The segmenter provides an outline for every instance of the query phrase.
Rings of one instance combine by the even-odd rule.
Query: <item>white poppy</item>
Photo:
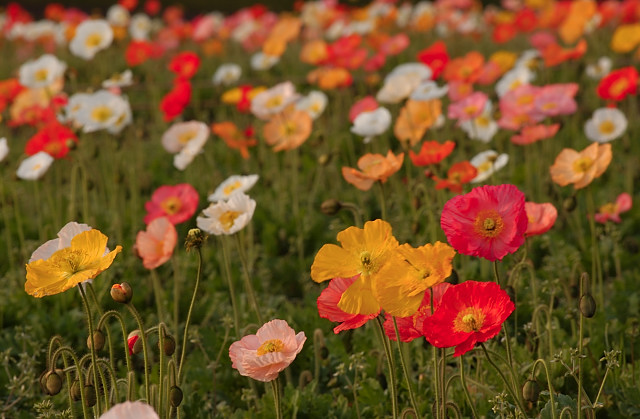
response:
[[[292,82],[287,81],[279,84],[257,94],[251,101],[251,111],[254,115],[263,120],[267,120],[272,116],[284,110],[288,105],[293,103],[299,99],[300,95],[296,91],[296,89]]]
[[[628,124],[627,118],[623,112],[616,108],[600,108],[595,110],[591,118],[587,120],[584,126],[585,134],[589,140],[600,143],[604,143],[609,142],[621,136],[626,131]]]
[[[466,132],[469,138],[473,140],[477,140],[486,143],[490,142],[499,129],[497,122],[492,118],[492,106],[490,101],[487,101],[482,113],[478,117],[464,121],[459,124],[461,129]]]
[[[3,137],[4,138],[0,138],[0,162],[4,160],[8,154],[9,153],[9,149],[7,139]]]
[[[260,51],[252,55],[250,61],[250,65],[253,70],[261,71],[270,69],[271,68],[280,61],[280,57],[266,54]]]
[[[392,118],[390,112],[385,107],[380,107],[373,111],[361,112],[354,120],[351,128],[351,132],[364,137],[364,143],[370,142],[373,137],[381,134],[389,128]]]
[[[124,87],[129,86],[133,84],[132,77],[132,72],[129,68],[123,72],[115,74],[108,79],[102,82],[102,87],[107,89],[113,87]]]
[[[21,66],[19,70],[19,81],[21,85],[30,88],[41,88],[49,86],[58,80],[64,75],[67,65],[52,54],[44,54],[37,59],[28,61]]]
[[[107,21],[100,19],[94,20],[86,20],[79,24],[77,28],[74,36],[69,45],[71,53],[86,60],[92,59],[96,53],[110,46],[113,40],[113,30]]]
[[[220,85],[228,86],[238,81],[241,76],[242,72],[242,68],[237,64],[231,63],[220,65],[216,71],[213,76],[213,84],[217,86]]]
[[[138,13],[133,15],[129,23],[129,29],[128,27],[129,34],[133,40],[145,40],[149,39],[149,35],[152,29],[152,21],[150,17],[143,13]]]
[[[97,131],[103,129],[114,130],[118,131],[123,127],[122,122],[130,122],[130,106],[127,100],[120,96],[105,90],[101,90],[86,97],[76,115],[76,122],[82,126],[85,133]]]
[[[530,83],[535,77],[534,73],[526,66],[518,66],[520,67],[515,67],[503,75],[500,80],[496,84],[495,89],[498,97],[501,97],[508,92],[522,85],[530,84]]]
[[[187,122],[181,122],[173,124],[162,136],[161,141],[164,148],[170,153],[178,153],[190,143],[194,141],[194,148],[197,144],[204,145],[209,135],[209,128],[205,123],[198,121],[189,121]]]
[[[197,217],[197,227],[210,234],[219,235],[228,235],[236,233],[247,225],[251,219],[255,210],[256,202],[247,195],[243,193],[239,193],[231,196],[228,200],[210,204],[207,208],[203,210],[203,216]]]
[[[259,178],[257,174],[243,176],[239,175],[234,175],[228,178],[219,185],[214,192],[214,193],[208,196],[208,201],[215,202],[226,200],[235,194],[246,192],[253,187]]]
[[[448,85],[446,85],[439,87],[436,82],[429,80],[423,82],[414,89],[410,95],[410,99],[422,101],[426,101],[441,98],[447,94],[449,89]]]
[[[200,154],[205,143],[207,138],[205,136],[204,140],[192,140],[187,143],[185,147],[181,149],[178,153],[174,155],[173,165],[179,170],[183,171],[193,160],[198,154]]]
[[[25,180],[36,180],[43,176],[49,168],[55,159],[45,151],[41,151],[22,161],[17,170],[16,174],[18,178]]]
[[[127,401],[115,405],[108,410],[108,411],[101,415],[99,419],[159,419],[158,415],[150,405],[140,401]]]
[[[323,113],[327,105],[328,101],[328,97],[324,92],[320,91],[312,91],[307,95],[298,100],[295,105],[297,109],[304,111],[309,114],[310,117],[315,120]]]
[[[612,65],[612,60],[608,57],[604,56],[599,58],[596,64],[590,64],[586,66],[585,72],[587,76],[593,79],[598,80],[602,78],[607,75],[611,71]]]
[[[110,25],[124,27],[128,25],[130,18],[130,14],[128,10],[124,7],[119,4],[112,4],[107,11],[106,15],[106,19]]]
[[[470,164],[476,167],[478,174],[469,182],[474,183],[478,183],[483,181],[490,177],[494,173],[504,167],[509,162],[509,156],[506,154],[500,154],[493,150],[488,150],[483,152],[482,152],[475,156],[470,160]]]
[[[415,73],[400,73],[390,77],[386,77],[383,85],[376,95],[376,100],[381,103],[395,104],[400,102],[405,99],[419,86],[422,81],[419,74]]]

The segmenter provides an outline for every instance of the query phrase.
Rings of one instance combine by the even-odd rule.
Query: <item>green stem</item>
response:
[[[411,383],[410,375],[409,371],[402,347],[400,339],[400,335],[397,323],[396,317],[392,316],[397,346],[399,352],[401,365],[404,373],[409,394],[410,401],[413,409],[414,409],[417,419],[421,417]]]
[[[595,206],[590,185],[587,189],[587,213],[591,237],[592,268],[591,278],[598,284],[599,302],[602,306],[604,303],[604,290],[603,279],[601,269],[601,265],[600,254],[598,248],[597,237],[595,223]]]
[[[578,354],[577,358],[578,368],[578,373],[577,382],[578,386],[577,405],[577,419],[580,419],[582,416],[582,408],[581,410],[582,402],[583,380],[582,360],[583,346],[584,318],[583,313],[579,310],[579,320],[578,343]],[[581,277],[580,282],[580,287],[579,298],[581,298],[584,292],[583,287],[583,280]]]
[[[70,347],[66,346],[61,346],[52,353],[50,361],[52,366],[55,365],[57,357],[61,355],[63,352],[67,352],[73,360],[75,365],[76,373],[78,377],[79,386],[81,398],[81,402],[83,411],[83,416],[85,419],[90,417],[86,400],[84,380],[81,363],[74,352]]]
[[[519,397],[517,397],[516,393],[513,389],[511,383],[507,379],[502,371],[493,361],[489,355],[489,353],[486,348],[483,341],[480,344],[485,354],[487,360],[498,373],[501,377],[507,390],[515,402],[522,415],[527,418],[525,410]]]
[[[263,319],[259,307],[251,281],[248,264],[244,247],[242,243],[238,234],[236,234],[236,241],[238,248],[243,269],[243,278],[246,292],[257,316],[258,324],[264,324]]]
[[[282,413],[282,409],[280,397],[279,384],[279,378],[277,378],[271,381],[270,381],[273,393],[274,399],[275,408],[276,416],[277,419],[282,419],[283,417]]]
[[[532,375],[535,379],[536,373],[536,369],[537,365],[542,364],[545,370],[545,373],[547,378],[547,382],[549,389],[551,408],[552,415],[552,419],[556,419],[557,415],[556,416],[555,401],[555,393],[549,372],[549,370],[545,360],[543,359],[539,359],[534,362],[533,368]]]
[[[150,366],[148,356],[147,339],[143,323],[141,318],[139,314],[131,302],[125,304],[132,314],[136,321],[140,332],[140,339],[142,340],[143,350],[144,365],[145,393],[147,403],[151,403],[150,393],[150,389],[149,374]]]
[[[98,370],[104,383],[104,379],[102,369],[98,367],[97,362],[97,358],[96,354],[95,345],[91,345],[90,352],[91,358],[91,362],[93,366],[94,386],[96,393],[96,407],[98,412],[102,413],[101,405],[98,388],[99,384],[98,377]],[[88,323],[89,335],[92,340],[93,338],[94,330],[93,325],[93,321],[87,298],[85,293],[83,283],[78,285],[82,299],[87,317]],[[105,384],[104,387],[104,391],[106,394],[107,389]],[[108,409],[108,400],[106,406]]]
[[[202,256],[200,247],[197,247],[198,260],[198,264],[196,280],[194,290],[189,308],[185,325],[184,330],[180,363],[178,368],[177,381],[176,385],[180,385],[182,376],[187,343],[188,335],[188,331],[191,319],[192,313],[196,298],[202,271]]]
[[[477,413],[473,402],[466,384],[466,381],[464,371],[464,367],[463,356],[462,354],[459,358],[460,377],[463,390],[466,397],[468,403],[472,411],[472,418],[479,418],[479,415]]]
[[[128,349],[127,340],[128,334],[124,320],[121,314],[115,310],[111,310],[104,313],[99,320],[97,325],[97,329],[101,330],[104,324],[109,317],[115,317],[119,321],[121,328],[123,337],[125,357],[127,368],[127,372],[131,372],[132,370],[130,357]],[[108,326],[105,330],[109,330]]]
[[[225,275],[229,289],[230,296],[233,313],[234,326],[236,334],[236,337],[240,337],[239,318],[239,313],[237,304],[236,299],[235,289],[231,272],[229,252],[227,246],[227,241],[221,238],[225,271]]]
[[[610,368],[607,368],[599,389],[593,404],[594,409],[597,407],[599,399],[603,390]]]
[[[514,368],[513,358],[510,340],[510,336],[508,332],[507,322],[506,321],[502,324],[502,328],[505,336],[505,343],[507,355],[507,358],[512,378],[512,384],[516,389],[520,388],[519,380]],[[497,259],[493,264],[494,275],[496,282],[500,287],[500,279]],[[519,391],[517,394],[519,395]]]
[[[377,188],[379,192],[378,193],[380,202],[381,210],[381,219],[385,220],[386,222],[387,218],[386,199],[385,200],[384,187],[381,181],[376,181]]]
[[[396,386],[395,364],[388,337],[386,335],[380,316],[377,316],[376,318],[379,331],[385,353],[387,359],[389,371],[389,388],[391,393],[392,407],[392,415],[393,419],[397,419],[397,414],[398,406]]]
[[[151,269],[150,272],[154,293],[157,309],[158,322],[163,324],[164,320],[163,317],[162,296],[163,292],[155,269]]]
[[[97,296],[91,282],[87,283],[87,287],[95,305],[98,315],[102,317],[103,316],[103,312],[98,302]],[[109,358],[111,365],[114,365],[114,352],[110,329],[106,328],[107,343],[109,351]],[[98,326],[96,330],[101,330]],[[126,343],[126,338],[125,341]]]

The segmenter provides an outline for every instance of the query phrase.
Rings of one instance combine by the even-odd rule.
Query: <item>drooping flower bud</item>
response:
[[[63,382],[63,376],[55,371],[46,371],[41,375],[40,382],[41,386],[45,394],[53,396],[58,394],[61,391]]]
[[[563,202],[563,206],[564,210],[568,212],[572,212],[576,207],[577,205],[577,201],[575,195],[572,195],[564,200]]]
[[[127,343],[129,351],[129,355],[137,354],[143,351],[143,347],[142,342],[140,339],[140,331],[136,329],[135,331],[130,332],[127,339]]]
[[[105,339],[104,335],[100,330],[96,330],[93,334],[93,342],[95,343],[95,347],[96,351],[101,351],[104,347],[105,343]],[[90,350],[92,347],[92,340],[89,336],[87,339],[87,346]]]
[[[71,397],[73,401],[77,401],[81,400],[81,392],[80,381],[76,380],[72,383],[70,393],[71,391]]]
[[[336,214],[341,210],[342,206],[342,204],[336,198],[335,200],[334,198],[323,201],[320,208],[322,213],[326,215],[332,216]]]
[[[97,395],[95,389],[95,387],[91,384],[86,384],[84,388],[85,402],[86,406],[89,407],[93,407],[96,403],[97,399]]]
[[[580,311],[584,317],[591,318],[595,315],[596,311],[596,301],[590,293],[584,293],[580,299],[579,303],[579,307]]]
[[[172,407],[177,408],[181,403],[183,399],[183,393],[181,389],[177,386],[176,387],[175,385],[170,388],[169,392],[169,396],[170,402]]]
[[[523,399],[528,402],[535,403],[537,402],[539,397],[540,391],[540,387],[537,381],[532,379],[528,379],[525,383],[522,390]]]
[[[166,356],[170,356],[175,352],[176,346],[175,338],[173,336],[169,335],[165,335],[163,339],[163,348],[164,353]]]
[[[128,304],[132,299],[133,293],[131,286],[126,282],[119,284],[114,284],[111,289],[110,294],[114,301],[124,304]]]

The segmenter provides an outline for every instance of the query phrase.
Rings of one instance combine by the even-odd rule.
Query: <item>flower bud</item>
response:
[[[323,154],[318,157],[318,163],[323,166],[326,166],[331,160],[331,155],[329,154]]]
[[[537,402],[539,397],[540,391],[540,386],[536,380],[529,379],[524,383],[522,391],[523,399],[528,402],[535,403]]]
[[[128,283],[124,282],[120,284],[114,284],[111,289],[110,294],[114,301],[124,304],[128,304],[131,300],[133,294],[131,286]]]
[[[580,299],[579,303],[579,307],[580,311],[584,317],[590,318],[594,316],[596,311],[596,303],[593,297],[590,293],[584,293]]]
[[[164,353],[166,356],[170,356],[175,352],[176,344],[174,337],[170,335],[165,335],[163,338],[163,348]]]
[[[326,215],[332,216],[336,214],[341,210],[342,206],[342,204],[336,199],[330,199],[326,200],[321,204],[320,208],[322,213]]]
[[[170,402],[172,407],[177,408],[181,403],[183,399],[183,393],[181,389],[177,386],[176,387],[175,385],[170,388],[169,392],[169,396]]]
[[[576,208],[577,204],[576,197],[573,195],[564,200],[563,205],[564,210],[568,212],[571,212]]]
[[[73,401],[77,401],[81,400],[81,394],[80,381],[76,380],[72,383],[70,393],[71,391],[71,397]]]
[[[188,231],[187,236],[185,242],[185,247],[187,251],[194,249],[199,249],[202,245],[206,239],[206,235],[198,228],[193,228]]]
[[[105,343],[105,339],[104,335],[100,330],[96,330],[93,334],[93,339],[89,337],[87,339],[87,346],[90,350],[92,347],[92,340],[94,344],[95,342],[95,347],[96,351],[101,351],[104,347]]]
[[[40,382],[41,386],[46,394],[52,396],[57,395],[61,391],[63,382],[63,376],[55,371],[46,371],[41,375]]]
[[[94,387],[92,384],[88,384],[84,386],[85,404],[88,407],[92,407],[96,404],[97,398],[96,392]]]
[[[127,343],[129,350],[129,355],[137,354],[143,351],[143,347],[142,342],[140,338],[140,331],[136,329],[128,334]]]

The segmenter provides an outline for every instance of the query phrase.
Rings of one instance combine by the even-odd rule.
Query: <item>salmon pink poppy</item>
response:
[[[144,218],[145,224],[149,224],[155,219],[161,217],[167,217],[172,224],[179,224],[191,218],[197,209],[199,198],[197,191],[189,184],[184,183],[172,186],[170,185],[164,185],[155,190],[150,201],[146,202],[145,207],[147,213]]]
[[[598,211],[594,217],[595,221],[604,224],[609,220],[619,223],[621,222],[620,215],[622,213],[630,210],[632,206],[632,199],[630,194],[626,193],[622,193],[616,199],[615,203],[608,203],[600,207]]]
[[[457,119],[460,121],[464,121],[478,117],[484,109],[488,99],[487,95],[481,92],[475,92],[457,102],[450,104],[448,110],[448,119]]]
[[[373,185],[375,181],[379,181],[384,184],[390,176],[401,168],[404,158],[404,153],[394,155],[390,150],[386,155],[367,153],[358,160],[358,166],[359,170],[349,167],[342,167],[342,174],[345,180],[355,186],[359,189],[365,191],[370,189]]]
[[[378,316],[380,311],[370,314],[365,315],[361,314],[350,314],[345,312],[337,306],[344,293],[360,276],[360,274],[350,278],[343,278],[337,277],[331,280],[328,287],[323,290],[317,300],[318,311],[321,318],[325,318],[333,322],[339,322],[341,323],[332,330],[336,334],[342,331],[351,329],[355,329],[360,327],[370,320]]]
[[[442,144],[436,141],[424,141],[418,154],[417,154],[410,150],[409,155],[411,160],[415,166],[425,166],[439,163],[445,158],[452,153],[456,145],[454,141],[448,140]]]
[[[274,319],[260,327],[255,335],[248,335],[233,343],[228,350],[233,366],[241,375],[250,377],[256,380],[266,382],[272,381],[277,378],[279,373],[291,364],[297,355],[301,351],[306,340],[305,332],[296,333],[284,320]]]
[[[525,202],[525,210],[527,215],[528,221],[527,229],[525,235],[528,237],[542,234],[548,231],[554,224],[557,218],[557,209],[550,203],[543,203]]]
[[[490,261],[501,260],[505,255],[516,252],[524,242],[524,235],[528,222],[525,207],[525,196],[516,186],[507,184],[497,186],[489,185],[475,188],[469,193],[457,196],[449,200],[444,206],[441,217],[441,226],[450,244],[461,254],[481,257]]]
[[[560,124],[551,124],[549,125],[541,124],[531,125],[523,127],[520,133],[511,137],[511,142],[518,145],[526,145],[545,139],[553,137],[557,133],[560,128]]]
[[[143,262],[143,266],[147,269],[154,269],[168,261],[171,257],[177,242],[177,232],[175,226],[171,223],[167,217],[160,217],[151,221],[148,225],[146,231],[140,231],[137,233],[135,247],[137,253]]]
[[[433,345],[440,348],[455,347],[454,357],[460,356],[469,351],[478,343],[484,342],[494,337],[499,333],[504,322],[514,310],[515,306],[505,291],[501,289],[499,285],[493,282],[468,281],[450,287],[444,294],[438,308],[433,315],[425,319],[423,325],[423,332],[427,340]]]

